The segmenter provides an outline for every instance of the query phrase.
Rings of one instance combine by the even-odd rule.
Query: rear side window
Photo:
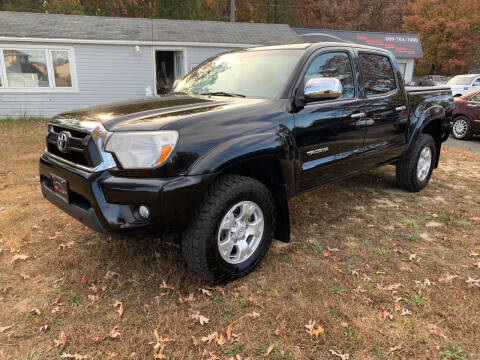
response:
[[[339,98],[352,98],[355,96],[355,92],[351,62],[347,53],[339,52],[333,52],[331,53],[325,53],[318,56],[314,59],[308,68],[304,78],[304,85],[310,78],[325,77],[337,78],[342,83],[342,96]]]
[[[372,96],[386,93],[395,89],[396,87],[396,82],[392,66],[387,56],[373,54],[359,53],[360,71],[362,76],[364,89],[367,96]]]

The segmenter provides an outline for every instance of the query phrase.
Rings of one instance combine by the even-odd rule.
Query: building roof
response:
[[[288,25],[278,24],[233,23],[229,22],[155,19],[107,17],[92,16],[0,11],[0,37],[11,38],[60,39],[85,40],[118,41],[193,43],[209,43],[266,45],[281,44],[302,41]]]
[[[418,34],[394,33],[366,32],[356,31],[333,30],[319,29],[294,28],[295,32],[305,41],[310,42],[336,41],[349,42],[377,47],[391,51],[397,58],[418,58],[423,57],[423,51]]]

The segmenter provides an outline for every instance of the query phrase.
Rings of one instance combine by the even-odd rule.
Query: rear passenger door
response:
[[[366,110],[365,117],[366,134],[365,139],[365,161],[364,165],[366,169],[390,162],[401,154],[406,144],[406,131],[408,119],[408,101],[404,89],[402,77],[399,68],[395,67],[387,55],[359,50],[356,57],[360,74],[360,90]]]

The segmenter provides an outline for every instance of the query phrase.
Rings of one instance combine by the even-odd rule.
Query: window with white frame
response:
[[[24,89],[29,91],[60,90],[71,90],[76,87],[74,73],[73,54],[73,50],[60,48],[18,47],[1,46],[0,49],[0,89],[7,90],[9,89],[14,90]]]

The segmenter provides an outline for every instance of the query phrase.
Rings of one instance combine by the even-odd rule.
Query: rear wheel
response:
[[[472,136],[472,126],[470,121],[467,117],[463,116],[459,116],[454,119],[452,129],[452,136],[457,139],[470,139]]]
[[[423,189],[428,183],[432,174],[434,165],[434,161],[436,157],[436,149],[434,140],[430,134],[421,134],[412,153],[409,157],[399,161],[396,167],[396,173],[397,183],[400,188],[412,192],[417,192]]]
[[[182,242],[182,251],[187,262],[194,271],[203,277],[214,282],[226,282],[246,275],[260,264],[268,250],[272,241],[275,225],[275,215],[274,203],[270,191],[260,182],[251,178],[235,175],[228,175],[220,178],[210,186],[202,203],[199,207],[190,227],[185,233]]]

